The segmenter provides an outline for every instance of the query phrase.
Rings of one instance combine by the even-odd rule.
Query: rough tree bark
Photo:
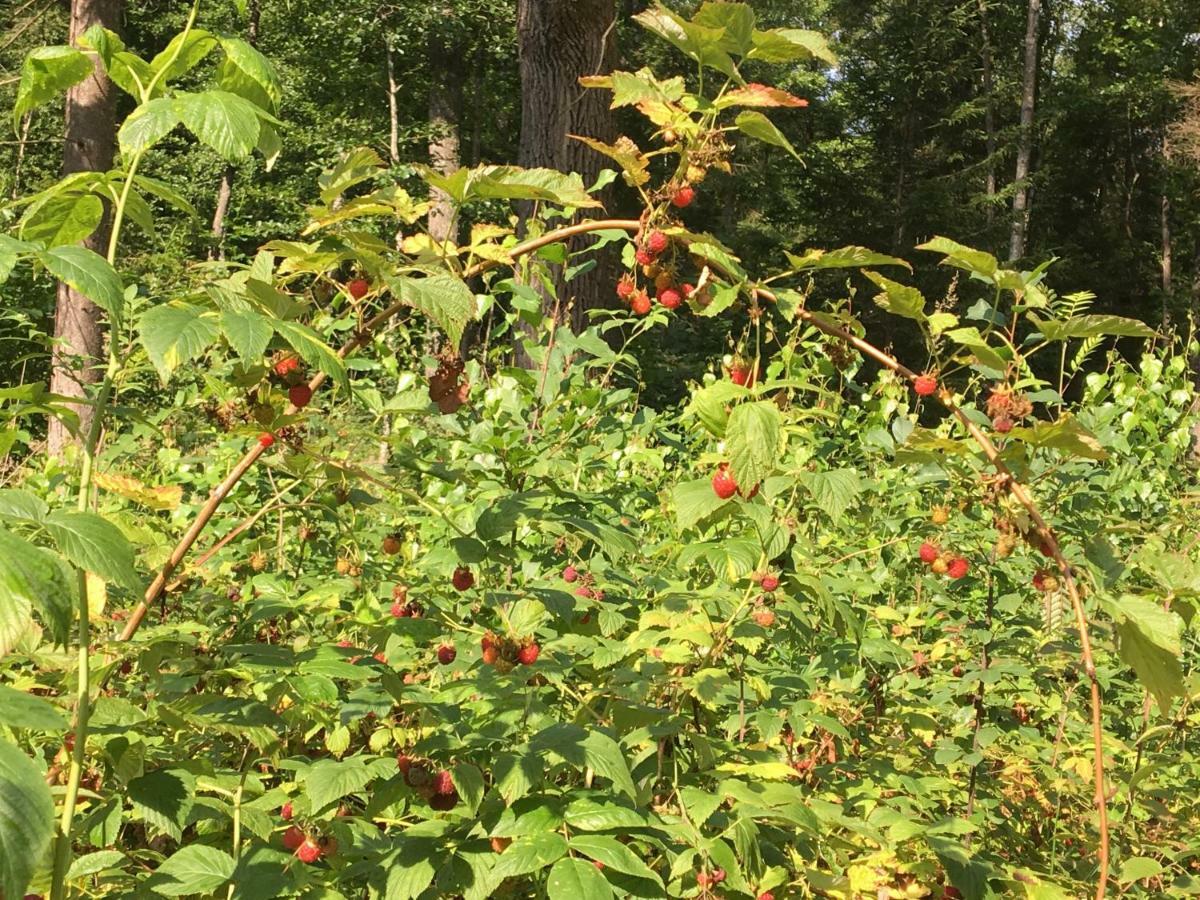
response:
[[[85,398],[87,386],[99,382],[104,351],[99,309],[84,295],[61,283],[57,289],[54,331],[56,342],[52,360],[50,388],[53,393],[74,398]],[[93,73],[66,93],[63,174],[85,171],[107,171],[113,164],[115,140],[115,90],[98,60]],[[72,0],[69,36],[72,44],[89,28],[98,25],[117,31],[121,0]],[[48,433],[48,452],[60,456],[67,446],[78,442],[58,418],[50,418]],[[102,255],[106,252],[109,233],[107,216],[104,222],[83,244]],[[86,433],[93,418],[92,407],[84,403],[75,403],[70,406],[79,416],[81,433]]]
[[[1169,198],[1165,193],[1161,196],[1160,211],[1161,251],[1161,284],[1164,295],[1164,307],[1172,289],[1172,236],[1170,222],[1171,203]]]
[[[447,7],[439,18],[443,24],[435,22],[431,25],[428,40],[428,53],[430,78],[429,103],[430,134],[428,147],[431,165],[437,172],[450,173],[460,168],[460,136],[459,131],[462,103],[462,47],[458,41],[446,35],[454,25],[450,20],[453,10]],[[429,194],[433,204],[428,216],[428,231],[436,241],[457,240],[453,205],[448,195],[434,188]]]
[[[225,259],[224,245],[225,223],[231,199],[233,182],[236,175],[236,168],[231,164],[226,166],[218,190],[217,201],[211,228],[211,232],[214,238],[214,244],[209,253],[209,259]],[[257,44],[260,18],[259,0],[250,0],[248,7],[248,19],[247,42],[253,46]]]
[[[577,81],[581,76],[611,72],[615,59],[614,25],[616,8],[614,0],[518,0],[518,25],[522,103],[522,116],[518,163],[524,167],[551,167],[580,174],[586,187],[595,181],[606,159],[582,143],[568,138],[568,134],[586,135],[610,142],[616,138],[615,127],[609,108],[611,97],[607,92],[582,88]],[[587,324],[587,310],[605,306],[612,294],[614,263],[601,255],[595,268],[558,287],[563,310],[570,304],[570,324],[577,332]],[[587,246],[590,239],[581,238],[571,246],[573,252]]]
[[[1028,179],[1033,141],[1033,129],[1038,62],[1038,32],[1041,4],[1041,0],[1028,0],[1027,23],[1024,45],[1024,64],[1020,121],[1015,177],[1015,190],[1012,209],[1013,216],[1008,261],[1015,261],[1024,255],[1030,204]]]
[[[399,90],[399,86],[395,76],[394,51],[393,39],[389,34],[386,46],[386,61],[388,102],[390,131],[389,136],[389,153],[391,164],[396,165],[400,162],[399,141],[399,117],[397,95]]]
[[[994,203],[997,187],[995,164],[996,138],[995,117],[993,103],[993,60],[990,30],[987,12],[987,0],[978,0],[981,34],[982,89],[984,96],[984,118],[987,162],[985,172],[986,206],[985,210],[986,220],[989,227],[993,224],[995,209]]]

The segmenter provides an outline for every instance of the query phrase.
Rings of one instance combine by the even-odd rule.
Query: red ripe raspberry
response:
[[[656,257],[668,248],[669,242],[668,237],[662,232],[656,230],[647,237],[646,248]]]
[[[729,371],[730,380],[735,384],[741,386],[753,386],[753,381],[750,368],[741,366],[732,366]]]
[[[317,862],[320,858],[322,854],[322,850],[319,844],[310,838],[308,838],[296,849],[295,854],[298,859],[307,864],[311,864]]]
[[[773,893],[769,891],[764,891],[757,896],[756,900],[775,900]]]
[[[391,616],[395,618],[403,618],[411,616],[411,612],[406,604],[398,600],[393,602],[390,608]]]
[[[1007,434],[1013,429],[1014,423],[1012,419],[1005,416],[1000,416],[993,420],[993,427],[996,432],[1002,434]]]
[[[443,796],[453,794],[455,791],[454,783],[450,772],[446,770],[441,770],[434,776],[433,783],[433,788],[435,793]]]
[[[571,583],[575,582],[579,577],[579,571],[572,565],[568,565],[563,571],[562,576],[564,581]]]
[[[924,374],[916,377],[913,381],[913,389],[918,396],[929,396],[935,393],[937,389],[937,381],[935,377],[931,375]]]
[[[281,378],[283,378],[300,369],[300,361],[295,357],[287,357],[278,361],[273,368],[275,375]]]
[[[280,814],[281,818],[286,821],[292,819],[294,814],[292,802],[287,802],[281,807]]]
[[[655,255],[645,248],[639,248],[635,254],[635,259],[638,265],[643,266],[647,266],[652,265],[655,259]]]
[[[635,314],[640,315],[645,315],[649,313],[651,309],[651,301],[648,295],[645,291],[639,291],[634,296],[632,300],[632,309]]]
[[[412,758],[406,754],[402,753],[396,757],[398,771],[399,770],[403,775],[407,776],[413,764]]]
[[[274,435],[268,432],[263,432],[258,439],[258,443],[265,448],[269,448],[274,444],[275,440]]]
[[[452,578],[452,583],[454,588],[459,591],[465,591],[471,588],[474,583],[474,577],[469,568],[460,566],[455,569]]]
[[[306,836],[302,830],[298,827],[293,825],[286,830],[283,836],[283,845],[290,850],[295,850],[305,842]]]
[[[658,293],[658,302],[665,308],[673,310],[679,307],[682,302],[682,298],[678,291],[674,289],[668,289]]]
[[[724,870],[719,868],[713,870],[712,875],[712,884],[719,884],[725,880],[726,874]]]
[[[695,287],[692,284],[686,283],[681,286],[681,291],[682,295],[685,299],[690,298],[695,291]]]
[[[490,665],[495,665],[499,659],[499,650],[494,646],[489,645],[484,647],[481,656],[484,663]]]
[[[712,487],[717,496],[723,500],[728,499],[734,495],[738,489],[737,484],[729,470],[728,464],[722,464],[715,473],[712,478]]]
[[[313,390],[306,384],[300,384],[291,387],[288,394],[290,403],[299,410],[308,405],[313,396]]]
[[[359,300],[369,292],[370,288],[369,282],[361,278],[356,278],[346,284],[346,289],[350,296],[355,300]]]
[[[969,570],[969,563],[964,557],[954,557],[948,564],[947,574],[953,579],[959,579],[965,576]]]
[[[769,592],[775,591],[779,585],[779,581],[778,576],[768,574],[763,577],[761,581],[761,586],[764,591]]]
[[[351,641],[346,639],[338,641],[337,646],[340,648],[351,648],[353,645]]]
[[[447,665],[453,663],[456,657],[456,650],[454,646],[450,644],[443,644],[438,648],[437,657],[440,664]]]
[[[536,643],[529,643],[521,648],[518,655],[518,658],[521,664],[530,666],[535,664],[540,654],[540,646]]]
[[[379,651],[374,654],[372,658],[378,662],[382,664],[387,664],[387,657],[385,651]]]
[[[1034,575],[1032,581],[1033,585],[1037,590],[1041,591],[1045,590],[1045,581],[1048,573],[1043,570],[1038,570]]]
[[[622,300],[627,301],[631,297],[635,290],[635,285],[633,279],[628,275],[623,275],[617,284],[616,291],[617,296]]]
[[[674,194],[671,199],[672,204],[678,208],[685,208],[691,205],[695,198],[696,192],[690,185],[682,185]]]
[[[594,598],[595,595],[591,588],[585,585],[576,588],[573,595],[584,598]]]
[[[927,540],[921,544],[919,551],[919,557],[923,563],[930,564],[939,556],[939,550],[937,546]]]

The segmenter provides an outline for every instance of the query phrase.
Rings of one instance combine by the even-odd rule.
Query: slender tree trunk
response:
[[[1033,130],[1038,61],[1038,32],[1041,0],[1029,0],[1024,48],[1024,64],[1019,136],[1015,177],[1016,190],[1013,199],[1013,216],[1010,240],[1009,261],[1019,260],[1025,253],[1026,235],[1030,206],[1030,194],[1028,182],[1033,141]]]
[[[99,381],[104,351],[99,309],[84,295],[61,283],[57,290],[54,332],[56,343],[53,355],[50,388],[52,393],[75,398],[85,398],[88,386]],[[97,61],[93,74],[67,91],[63,163],[64,174],[86,171],[107,171],[113,164],[115,137],[115,91],[101,63]],[[72,0],[69,40],[73,43],[90,27],[98,25],[117,31],[121,0]],[[48,434],[48,452],[60,456],[67,445],[78,442],[57,418],[50,418]],[[106,221],[83,244],[102,255],[107,251],[109,228]],[[79,402],[70,406],[78,414],[81,433],[86,433],[93,418],[93,407]]]
[[[518,26],[522,99],[522,117],[518,163],[525,167],[549,167],[580,174],[585,186],[593,184],[606,160],[582,143],[568,138],[568,134],[588,135],[608,142],[615,139],[615,127],[609,108],[610,97],[604,92],[582,88],[577,81],[581,76],[611,72],[615,59],[615,0],[518,0]],[[587,310],[605,306],[613,293],[614,269],[611,259],[597,256],[597,266],[567,283],[559,283],[560,309],[570,308],[570,323],[578,331],[587,323]],[[588,239],[581,239],[570,246],[575,252],[589,245]],[[547,297],[546,312],[552,314],[556,303]]]
[[[399,119],[397,95],[399,88],[395,75],[394,54],[394,48],[392,39],[389,35],[386,48],[387,90],[390,129],[389,140],[389,150],[390,160],[393,165],[397,165],[400,161],[399,142]]]
[[[1161,283],[1164,294],[1164,306],[1172,290],[1172,236],[1170,222],[1171,203],[1169,198],[1165,193],[1161,196],[1160,209],[1161,263]]]
[[[982,88],[984,96],[984,112],[987,159],[985,173],[986,205],[985,209],[986,221],[989,228],[994,222],[995,206],[994,202],[997,188],[995,164],[996,140],[995,116],[993,102],[993,61],[990,31],[987,13],[987,0],[978,0],[982,43],[981,49],[982,67]]]
[[[236,174],[236,168],[231,164],[226,166],[218,189],[217,200],[211,230],[215,242],[209,252],[209,259],[225,259],[224,241],[225,225],[232,194],[232,187]],[[248,11],[249,20],[246,40],[253,46],[257,44],[260,18],[259,0],[249,0]]]
[[[430,30],[428,45],[431,81],[429,96],[429,116],[430,124],[429,153],[431,167],[444,174],[456,171],[460,166],[460,141],[459,128],[462,99],[461,60],[461,47],[447,43],[441,30],[435,25]],[[429,193],[433,204],[428,216],[428,231],[436,241],[457,241],[455,211],[450,197],[440,190],[434,189]],[[445,8],[442,19],[452,16],[452,8]]]
[[[475,52],[472,65],[471,82],[471,95],[475,109],[485,108],[483,101],[485,66],[486,55],[484,51],[484,46],[480,45]],[[482,161],[482,131],[483,115],[475,114],[469,117],[471,122],[470,145],[471,143],[470,164],[477,167]]]

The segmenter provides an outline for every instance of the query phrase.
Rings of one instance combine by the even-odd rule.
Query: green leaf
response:
[[[685,411],[684,416],[695,415],[709,432],[718,438],[724,437],[726,431],[730,406],[750,395],[750,390],[727,379],[721,379],[695,392]]]
[[[875,252],[860,246],[848,246],[832,250],[810,249],[802,255],[785,253],[791,267],[798,271],[844,268],[857,268],[884,265],[895,265],[902,266],[911,271],[911,264],[900,258]]]
[[[877,285],[883,289],[882,293],[876,295],[874,299],[877,305],[892,314],[920,321],[925,319],[925,299],[918,289],[894,281],[876,272],[866,270],[863,274]]]
[[[1164,609],[1157,603],[1146,598],[1128,594],[1104,602],[1105,607],[1117,621],[1116,627],[1121,658],[1134,669],[1141,681],[1157,700],[1163,715],[1169,715],[1172,699],[1184,694],[1183,674],[1180,661],[1183,620],[1175,613]]]
[[[730,415],[725,435],[726,451],[729,458],[732,475],[742,491],[748,492],[770,474],[778,462],[781,428],[781,416],[778,408],[771,400],[749,403],[742,403],[735,407]]]
[[[1141,321],[1114,315],[1093,315],[1077,316],[1065,321],[1053,320],[1041,320],[1030,314],[1029,319],[1042,335],[1052,341],[1060,341],[1075,338],[1086,338],[1103,336],[1134,337],[1149,339],[1155,336],[1155,331]]]
[[[944,237],[936,236],[928,242],[918,245],[916,249],[945,254],[942,264],[950,265],[992,280],[998,269],[998,262],[994,256],[983,251],[976,250]]]
[[[538,733],[530,742],[530,748],[536,752],[553,752],[579,769],[592,768],[596,774],[611,780],[615,789],[631,797],[637,796],[627,763],[617,742],[602,732],[585,729],[579,726],[564,723],[551,726]]]
[[[421,895],[433,880],[436,874],[436,864],[443,856],[444,852],[436,840],[402,835],[399,839],[399,849],[386,860],[387,867],[384,900],[411,900]]]
[[[1006,365],[1005,357],[996,349],[989,345],[976,328],[972,326],[955,329],[944,332],[944,336],[968,350],[978,363],[989,369],[1003,371]]]
[[[65,730],[69,723],[59,710],[47,701],[23,691],[0,685],[0,724],[15,728],[25,728],[39,731],[54,732]]]
[[[614,896],[611,887],[606,879],[592,864],[576,858],[562,858],[550,870],[546,887],[548,900],[610,900]]]
[[[107,67],[110,78],[118,87],[137,100],[141,100],[144,89],[148,86],[152,78],[149,63],[136,54],[128,51],[118,51],[112,55]],[[156,92],[162,91],[160,86]]]
[[[648,823],[646,816],[641,812],[608,799],[597,799],[590,797],[582,797],[572,801],[566,810],[564,820],[573,831],[604,831],[616,829],[645,828]]]
[[[297,322],[278,320],[273,323],[276,333],[290,345],[309,366],[319,369],[334,380],[340,386],[348,390],[349,383],[345,367],[340,357],[311,329]]]
[[[447,335],[452,346],[457,347],[460,342],[466,325],[474,316],[476,306],[474,296],[465,283],[452,275],[438,274],[422,278],[414,278],[385,274],[385,280],[396,297],[432,319]]]
[[[20,489],[2,489],[0,493],[0,518],[18,518],[29,522],[40,523],[48,513],[48,508],[44,501],[31,492]]]
[[[247,41],[238,38],[222,37],[220,43],[228,61],[249,79],[259,86],[269,99],[272,110],[278,106],[282,99],[282,93],[277,72],[271,61]]]
[[[198,358],[205,353],[219,335],[217,316],[211,311],[179,301],[172,301],[150,308],[143,313],[138,323],[141,340],[164,385],[169,381],[172,374],[177,368]]]
[[[1121,883],[1125,884],[1149,878],[1155,878],[1164,871],[1162,864],[1158,860],[1148,857],[1142,857],[1134,856],[1123,861],[1117,880]]]
[[[59,94],[82,81],[93,72],[94,63],[84,52],[68,46],[39,47],[27,54],[23,62],[20,80],[13,109],[13,120],[14,130],[19,131],[22,117],[31,110],[53,99]]]
[[[745,110],[736,117],[735,124],[740,131],[749,136],[765,143],[781,147],[799,160],[798,154],[790,142],[766,115],[756,110]]]
[[[727,52],[740,56],[747,54],[753,48],[753,37],[756,15],[749,3],[706,0],[699,10],[692,18],[693,23],[722,32],[717,46]]]
[[[485,792],[485,785],[483,775],[478,767],[468,763],[460,763],[455,765],[451,771],[452,779],[456,789],[472,815],[476,814]]]
[[[237,95],[222,91],[212,90],[200,94],[180,92],[174,98],[174,109],[181,122],[201,141],[229,161],[237,161],[250,155],[257,145],[260,131],[260,110],[252,103]]]
[[[724,28],[714,28],[688,22],[658,2],[653,9],[646,10],[633,16],[634,20],[644,27],[675,46],[691,58],[732,78],[740,80],[732,59],[722,47],[725,37]]]
[[[194,803],[195,789],[195,778],[190,772],[177,769],[159,769],[132,779],[127,786],[127,795],[133,806],[133,814],[150,826],[172,837],[177,841],[181,839],[184,827]]]
[[[320,760],[301,773],[298,779],[305,789],[313,811],[317,812],[351,793],[362,790],[374,778],[372,773],[359,756],[339,761],[328,759]]]
[[[567,841],[555,831],[522,835],[516,838],[500,857],[495,867],[494,874],[498,881],[538,871],[564,856],[567,851]]]
[[[92,234],[103,220],[104,208],[101,199],[93,194],[82,194],[67,192],[49,199],[43,203],[31,205],[26,215],[22,220],[19,233],[23,239],[41,242],[46,248],[79,243]]]
[[[114,323],[118,323],[122,317],[124,297],[124,289],[117,273],[105,259],[89,249],[79,246],[60,246],[39,253],[39,259],[50,274],[87,297],[109,314]]]
[[[174,100],[160,97],[141,104],[126,118],[118,132],[118,141],[122,153],[128,155],[145,150],[154,145],[182,122]]]
[[[837,63],[837,58],[824,35],[815,31],[800,29],[781,28],[765,31],[756,30],[752,36],[753,48],[745,58],[774,63],[787,63],[799,60],[818,59],[833,65]]]
[[[56,510],[47,517],[45,526],[66,558],[74,565],[133,591],[139,591],[142,585],[135,569],[132,547],[119,529],[96,513]]]
[[[73,861],[67,875],[67,881],[71,882],[86,878],[109,869],[119,868],[126,860],[125,854],[120,851],[112,850],[103,850],[80,856]]]
[[[554,169],[542,168],[523,169],[515,166],[483,166],[471,171],[467,199],[504,199],[540,201],[577,208],[599,208],[602,204],[587,193],[581,177],[578,173],[563,173]]]
[[[157,179],[138,174],[135,178],[135,184],[143,190],[155,196],[174,207],[193,217],[198,217],[198,213],[194,206],[180,193],[168,184]]]
[[[712,487],[711,480],[707,478],[677,483],[673,491],[678,527],[682,530],[689,529],[718,510],[727,502],[716,495]]]
[[[199,844],[188,844],[168,858],[158,867],[149,885],[155,892],[168,896],[176,896],[200,894],[212,895],[231,878],[236,867],[236,861],[226,852],[216,848]]]
[[[0,740],[0,888],[3,895],[9,897],[23,897],[34,870],[46,855],[54,829],[54,803],[42,770],[15,746],[4,740]]]
[[[254,311],[241,311],[225,310],[220,313],[220,328],[230,346],[243,362],[248,364],[260,361],[274,333],[273,323],[268,318]]]
[[[821,472],[804,471],[799,478],[809,491],[818,505],[836,523],[862,491],[862,481],[857,471],[852,469],[840,469]]]
[[[1104,460],[1109,455],[1095,436],[1080,424],[1076,418],[1065,413],[1061,418],[1054,422],[1039,421],[1030,426],[1023,426],[1012,429],[1007,436],[1011,440],[1019,440],[1031,446],[1055,449],[1072,456],[1096,460]]]
[[[31,610],[37,608],[48,624],[56,642],[65,643],[71,619],[75,588],[59,560],[48,552],[7,531],[0,529],[0,657],[9,652],[29,627]]]
[[[184,74],[197,65],[217,44],[216,39],[204,29],[193,28],[187,31],[176,34],[163,50],[150,61],[149,68],[153,76],[163,71],[162,82],[168,82]]]

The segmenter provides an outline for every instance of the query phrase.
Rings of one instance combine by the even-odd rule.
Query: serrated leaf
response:
[[[562,836],[553,832],[520,835],[507,847],[495,866],[494,875],[498,881],[539,871],[565,855],[567,851],[567,842]]]
[[[990,369],[1003,371],[1006,365],[1006,361],[1000,351],[988,344],[977,328],[972,326],[950,330],[943,333],[945,337],[965,348],[982,365]]]
[[[216,313],[181,301],[170,301],[150,308],[143,313],[138,323],[141,341],[162,382],[166,384],[177,368],[198,358],[216,341],[219,331]]]
[[[594,865],[579,859],[569,857],[561,859],[551,868],[547,881],[546,888],[548,900],[610,900],[614,895],[607,880]]]
[[[695,392],[685,411],[685,416],[695,415],[709,432],[719,439],[725,435],[731,405],[751,395],[748,389],[727,379],[721,379]]]
[[[875,303],[883,309],[895,315],[920,321],[925,319],[925,299],[919,290],[913,287],[896,282],[876,272],[866,270],[863,274],[881,288],[882,292],[874,297]]]
[[[107,260],[87,248],[80,246],[60,246],[39,253],[39,259],[50,274],[90,299],[98,306],[108,312],[115,324],[120,322],[123,310],[124,289],[119,276]]]
[[[997,273],[998,263],[995,257],[991,254],[968,247],[945,237],[936,236],[928,242],[918,245],[916,249],[945,254],[942,264],[949,265],[974,273],[990,279]]]
[[[732,78],[737,78],[737,71],[732,59],[722,47],[725,29],[702,26],[689,22],[660,4],[632,16],[640,25],[668,41],[690,57],[703,65],[713,68]]]
[[[858,472],[852,469],[840,469],[822,472],[804,471],[799,478],[809,491],[818,505],[836,523],[862,491],[862,482]]]
[[[179,77],[198,65],[217,44],[216,39],[204,29],[194,28],[177,33],[171,40],[149,63],[149,70],[153,74],[163,73],[162,81],[167,82]]]
[[[689,529],[718,510],[727,502],[716,495],[709,478],[677,483],[674,489],[673,494],[678,526],[681,530]]]
[[[7,531],[0,529],[0,656],[7,655],[29,628],[32,610],[37,609],[47,623],[56,642],[65,643],[72,615],[72,604],[76,589],[69,579],[67,571],[54,556]]]
[[[110,472],[99,472],[94,475],[95,484],[102,489],[118,495],[150,509],[172,511],[178,509],[182,500],[182,487],[178,485],[150,486],[132,477]]]
[[[251,102],[234,94],[223,91],[210,90],[202,93],[177,92],[173,100],[173,108],[179,119],[195,137],[227,160],[235,162],[250,155],[257,145],[260,131],[260,110]]]
[[[743,133],[765,143],[781,147],[798,159],[799,155],[791,143],[768,117],[762,113],[755,110],[747,110],[740,113],[735,120],[735,126]]]
[[[1029,319],[1043,336],[1053,341],[1104,336],[1154,338],[1155,331],[1141,321],[1114,315],[1093,315],[1077,316],[1065,321],[1055,320],[1041,320],[1030,314]]]
[[[252,45],[246,41],[238,38],[222,37],[220,43],[228,61],[252,81],[259,86],[270,101],[272,110],[282,101],[282,93],[277,72],[272,62]]]
[[[538,733],[530,742],[530,748],[537,752],[553,752],[580,770],[591,766],[595,773],[612,781],[616,790],[630,797],[637,796],[627,762],[617,742],[607,735],[601,732],[563,723],[551,726]]]
[[[773,471],[778,459],[782,420],[778,407],[770,401],[737,404],[730,415],[725,434],[726,451],[733,477],[743,492],[749,492]]]
[[[48,513],[48,508],[45,502],[31,492],[21,489],[8,488],[0,490],[0,519],[21,519],[29,522],[40,523]]]
[[[374,777],[361,758],[355,757],[344,760],[320,760],[301,773],[298,780],[304,787],[308,795],[312,809],[316,812],[352,793],[362,790]]]
[[[154,873],[149,885],[155,892],[168,896],[176,896],[200,894],[212,895],[232,877],[236,867],[236,861],[226,851],[200,844],[190,844],[183,847],[163,862]]]
[[[764,31],[756,30],[752,37],[753,49],[747,54],[747,58],[774,63],[784,63],[810,59],[818,59],[834,65],[838,59],[831,49],[825,36],[819,32],[801,29],[781,28]]]
[[[632,186],[638,186],[647,183],[650,179],[648,158],[630,138],[621,135],[613,145],[592,138],[570,134],[568,137],[581,142],[598,152],[614,160],[621,168],[626,182]]]
[[[401,300],[429,317],[447,334],[452,346],[458,347],[466,324],[473,318],[475,311],[474,296],[466,284],[456,277],[445,274],[437,274],[422,278],[413,278],[406,276],[393,276],[385,274],[385,279],[393,293]]]
[[[77,49],[66,46],[39,47],[27,54],[22,64],[21,75],[13,108],[13,128],[19,132],[21,119],[29,111],[51,100],[90,75],[93,71],[94,64],[86,54]]]
[[[57,708],[42,698],[0,684],[0,724],[13,728],[23,728],[48,732],[64,731],[68,726],[67,720]]]
[[[1107,458],[1108,453],[1100,444],[1097,438],[1090,432],[1074,417],[1065,413],[1061,418],[1054,422],[1039,421],[1030,426],[1023,426],[1012,429],[1008,434],[1009,440],[1019,440],[1031,446],[1054,449],[1070,455],[1089,459],[1102,460]]]
[[[244,311],[223,310],[219,318],[221,331],[229,345],[243,362],[249,364],[260,361],[274,333],[272,321],[261,314],[250,310]]]
[[[899,265],[911,271],[911,264],[900,258],[875,252],[860,246],[847,246],[831,250],[811,249],[801,255],[785,253],[791,267],[798,271],[844,268],[858,268],[883,265]]]
[[[19,229],[22,239],[40,242],[48,248],[79,243],[92,234],[102,221],[104,214],[103,203],[99,197],[92,194],[65,193],[30,208]]]
[[[23,897],[35,868],[46,855],[54,829],[54,803],[42,770],[20,750],[6,740],[0,739],[0,890],[5,897]]]
[[[129,155],[146,150],[154,145],[180,124],[182,120],[174,100],[160,96],[140,105],[124,120],[118,132],[118,142],[122,153]]]
[[[472,815],[476,813],[483,798],[485,790],[484,776],[478,767],[467,763],[460,763],[455,765],[451,771],[452,780],[461,798]]]
[[[46,518],[45,526],[63,554],[73,565],[137,592],[142,586],[135,569],[132,547],[119,529],[96,513],[56,510]]]
[[[311,329],[297,322],[279,320],[272,323],[276,333],[288,343],[308,365],[322,371],[343,388],[348,389],[349,383],[345,367],[340,357]]]
[[[127,796],[133,806],[133,815],[158,830],[180,840],[195,798],[195,778],[190,772],[177,769],[160,769],[145,774],[130,781],[127,787]]]

